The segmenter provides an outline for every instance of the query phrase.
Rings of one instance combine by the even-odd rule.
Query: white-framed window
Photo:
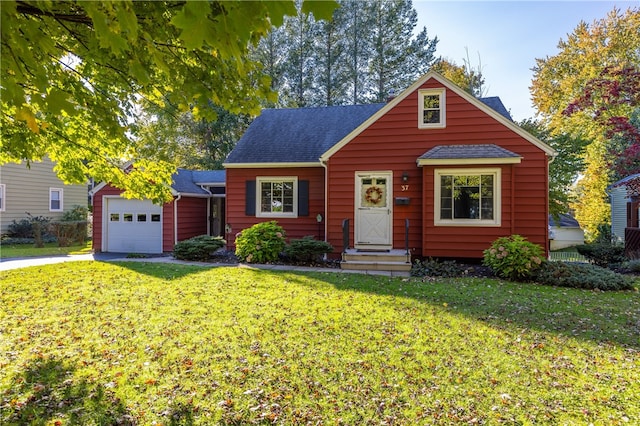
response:
[[[0,212],[5,211],[6,205],[6,184],[0,184]]]
[[[501,226],[501,170],[497,168],[487,168],[485,169],[436,169],[434,178],[434,225],[445,226]]]
[[[298,213],[298,181],[297,177],[257,177],[256,180],[256,217],[297,217]]]
[[[50,188],[49,195],[49,211],[56,212],[63,211],[63,189],[59,188]]]
[[[445,103],[446,105],[445,89],[427,89],[418,91],[418,128],[442,128],[446,127],[446,112]]]

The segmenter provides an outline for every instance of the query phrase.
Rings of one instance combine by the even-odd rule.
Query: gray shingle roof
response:
[[[521,156],[494,144],[480,144],[476,145],[439,145],[429,150],[419,157],[419,159],[431,160],[442,159],[462,159],[485,158],[518,158]]]
[[[225,171],[195,171],[179,168],[176,173],[172,176],[172,188],[179,193],[184,194],[209,195],[210,193],[202,188],[199,184],[206,184],[225,183]]]
[[[559,217],[559,227],[569,228],[570,227],[574,227],[579,228],[580,226],[578,221],[573,217],[567,214],[561,214]],[[549,226],[554,226],[558,227],[554,218],[553,215],[549,215]]]
[[[385,103],[365,105],[333,106],[327,107],[290,109],[266,109],[254,120],[224,163],[272,163],[295,162],[318,162],[321,155],[383,107]]]
[[[505,106],[503,104],[499,97],[487,97],[483,98],[478,98],[480,101],[508,119],[508,120],[513,121],[513,120]]]
[[[257,163],[317,163],[322,155],[365,121],[386,105],[384,104],[371,104],[369,105],[354,105],[290,109],[266,109],[254,120],[225,161],[226,164]],[[498,97],[480,98],[480,101],[512,121],[508,112]]]

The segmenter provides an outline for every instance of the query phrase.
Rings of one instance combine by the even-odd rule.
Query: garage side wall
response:
[[[92,244],[93,249],[95,252],[99,252],[103,251],[103,218],[104,196],[119,196],[122,191],[108,185],[99,190],[93,197],[93,221]]]

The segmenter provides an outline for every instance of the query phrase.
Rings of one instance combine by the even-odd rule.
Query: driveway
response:
[[[91,260],[106,261],[126,258],[127,254],[121,253],[99,253],[95,254],[91,253],[92,254],[70,255],[59,256],[39,257],[18,258],[0,259],[0,271],[16,269],[25,267],[36,266],[74,261],[84,261]]]

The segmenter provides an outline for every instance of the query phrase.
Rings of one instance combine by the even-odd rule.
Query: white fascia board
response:
[[[223,167],[228,168],[286,168],[309,167],[322,167],[322,164],[319,162],[292,162],[290,163],[223,163]]]

